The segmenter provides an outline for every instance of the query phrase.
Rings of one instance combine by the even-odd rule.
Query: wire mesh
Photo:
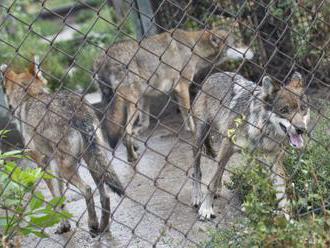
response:
[[[199,247],[217,247],[212,233],[227,229],[246,218],[246,198],[231,188],[237,181],[237,165],[245,162],[251,167],[261,163],[274,178],[285,181],[289,200],[297,203],[293,212],[285,210],[295,221],[321,218],[327,224],[329,212],[329,162],[324,155],[328,149],[329,121],[329,55],[329,7],[326,1],[174,1],[170,0],[102,1],[14,1],[0,2],[1,63],[9,66],[2,68],[2,85],[7,102],[0,102],[6,117],[2,117],[2,130],[11,129],[14,121],[23,141],[14,141],[12,132],[1,138],[2,159],[1,166],[0,198],[4,199],[0,210],[2,223],[10,216],[15,216],[18,226],[10,229],[1,223],[2,245],[6,247]],[[18,187],[28,187],[15,176],[18,170],[37,166],[51,176],[55,194],[50,193],[42,177],[38,178],[18,206],[6,202],[11,181]],[[72,231],[62,234],[54,234],[57,225],[50,227],[43,222],[38,226],[28,214],[31,202],[38,200],[51,208],[55,217],[68,211]],[[283,132],[281,125],[268,129],[268,123],[275,123],[274,118],[283,118],[297,134],[296,121],[302,113],[311,113],[303,149],[295,153],[288,145],[289,127]],[[253,136],[247,130],[258,132],[275,146],[265,153],[277,149],[272,159],[265,162],[262,139],[253,141],[249,155],[236,139],[243,124],[244,136]],[[274,85],[284,87],[283,96],[270,99],[264,96],[264,87],[266,75],[271,77]],[[117,174],[126,193],[120,197],[104,190],[104,183],[115,179],[112,173]],[[296,70],[301,74],[304,82],[303,90],[298,92],[289,86],[297,81],[292,76]],[[282,114],[278,108],[285,97],[299,105]],[[233,157],[225,168],[227,145],[244,153]],[[34,234],[25,235],[21,228],[26,226],[47,234],[47,237]],[[192,196],[193,185],[200,182],[203,195]],[[22,158],[5,152],[20,149],[30,155]],[[276,170],[278,161],[283,161],[290,165],[285,172]],[[244,81],[235,80],[241,75],[255,83],[252,88]],[[222,191],[214,185],[224,171]],[[65,196],[65,203],[51,201],[53,196]],[[20,166],[8,171],[7,166],[14,159]],[[210,90],[207,85],[215,78],[217,82]],[[279,204],[273,211],[282,211],[280,203],[282,199],[277,199]],[[227,88],[222,79],[231,81],[231,88]],[[253,103],[259,106],[258,113],[252,111]],[[213,202],[203,211],[203,205],[208,201]],[[253,114],[262,121],[262,125],[252,118]],[[324,238],[324,248],[329,244],[329,238]],[[196,161],[201,160],[201,172]],[[304,115],[300,122],[308,122]],[[198,173],[203,174],[203,179],[198,179]],[[39,57],[38,61],[32,60],[35,55]],[[314,238],[305,241],[313,244]],[[98,219],[95,218],[94,201]]]

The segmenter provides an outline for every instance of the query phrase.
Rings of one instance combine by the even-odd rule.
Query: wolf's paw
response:
[[[57,228],[55,232],[55,234],[62,234],[70,231],[71,227],[70,223],[68,221],[64,221],[60,223]]]
[[[89,232],[92,238],[94,238],[100,233],[100,229],[99,228],[97,224],[97,226],[93,225],[92,225],[90,226],[89,227]]]
[[[137,161],[140,155],[137,151],[135,151],[131,154],[128,154],[128,155],[127,159],[129,163],[133,163]]]
[[[212,206],[207,204],[206,201],[204,201],[201,206],[198,213],[200,221],[201,220],[211,220],[209,219],[214,218],[216,217],[214,213],[213,208]]]
[[[202,202],[203,198],[203,194],[202,194],[201,190],[194,190],[194,189],[193,187],[192,197],[192,201],[191,203],[193,207],[198,208]]]

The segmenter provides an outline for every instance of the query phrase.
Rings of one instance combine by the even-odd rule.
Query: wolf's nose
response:
[[[301,135],[305,132],[305,128],[300,127],[296,127],[296,131],[298,135]]]

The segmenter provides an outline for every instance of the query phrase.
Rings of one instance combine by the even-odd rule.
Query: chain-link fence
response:
[[[329,97],[329,27],[330,7],[328,1],[267,1],[218,1],[126,0],[56,1],[5,0],[0,3],[1,80],[3,92],[1,96],[0,232],[3,247],[282,247],[329,247],[330,146]]]

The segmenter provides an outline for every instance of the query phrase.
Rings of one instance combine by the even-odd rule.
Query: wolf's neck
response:
[[[22,87],[17,87],[14,91],[15,93],[10,96],[8,100],[10,105],[14,110],[17,109],[21,108],[25,101],[31,97],[26,90]]]
[[[254,95],[251,103],[249,112],[250,114],[248,120],[251,124],[247,124],[247,128],[248,134],[249,139],[255,147],[259,148],[265,151],[272,152],[279,148],[280,146],[277,130],[274,126],[269,120],[272,113],[264,108],[264,104],[262,100],[263,95],[262,95],[261,91],[257,91]]]

